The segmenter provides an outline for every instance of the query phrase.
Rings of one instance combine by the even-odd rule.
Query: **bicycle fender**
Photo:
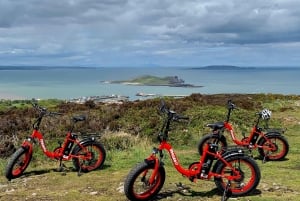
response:
[[[222,158],[225,160],[226,160],[234,156],[245,156],[244,152],[241,149],[241,152],[234,151],[224,152],[226,153],[222,154]],[[223,163],[222,160],[218,159],[214,165],[212,171],[213,172],[215,172],[218,166]]]
[[[282,134],[281,133],[276,131],[271,131],[273,132],[269,132],[265,134],[266,137],[271,136],[282,136]]]
[[[90,138],[85,138],[80,141],[79,143],[80,145],[84,145],[92,142],[92,143],[97,141],[95,140],[97,139],[93,138],[88,137]],[[81,148],[80,147],[77,143],[76,146],[73,148],[72,153],[73,154],[77,153]]]
[[[284,137],[281,133],[276,131],[271,131],[273,132],[269,132],[264,135],[266,138],[271,137],[275,137],[273,136],[278,137],[279,136]],[[259,146],[262,142],[263,144],[263,141],[266,139],[264,137],[260,137],[260,138],[257,143]]]
[[[30,150],[29,151],[32,155],[33,150],[33,146],[32,143],[28,142],[29,141],[24,141],[21,146],[23,148],[26,150]]]
[[[211,134],[207,134],[202,137],[198,144],[198,151],[200,155],[204,154],[202,153],[203,151],[203,147],[204,147],[207,140],[213,138],[219,137],[219,140],[219,141],[223,143],[226,148],[227,146],[227,142],[226,137],[222,134],[219,136],[218,135],[220,134],[209,133]]]
[[[156,161],[155,158],[148,158],[144,159],[144,162],[148,164],[149,165],[154,165]],[[160,167],[164,166],[164,163],[161,161],[159,161],[159,165]]]

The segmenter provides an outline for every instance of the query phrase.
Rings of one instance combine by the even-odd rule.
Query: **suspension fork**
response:
[[[154,170],[153,171],[149,179],[149,184],[152,185],[158,172],[159,166],[160,166],[158,158],[155,158]]]
[[[30,136],[26,141],[25,139],[21,146],[25,149],[27,149],[30,154],[32,154],[33,150],[33,144],[32,143],[34,142],[32,138]]]
[[[146,163],[153,163],[154,161],[154,168],[152,173],[150,177],[148,182],[149,182],[150,185],[152,185],[158,172],[160,165],[160,161],[158,157],[157,158],[156,154],[160,153],[160,157],[163,157],[163,155],[161,151],[162,150],[156,149],[158,148],[153,148],[153,152],[152,152],[151,156],[146,159],[145,160]],[[148,172],[148,170],[145,170],[143,174],[143,178],[145,177]]]

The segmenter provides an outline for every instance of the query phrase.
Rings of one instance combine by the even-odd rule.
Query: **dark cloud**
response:
[[[296,65],[300,60],[294,57],[294,52],[300,50],[300,2],[296,0],[201,0],[188,1],[172,0],[78,0],[44,1],[33,0],[21,1],[1,0],[0,5],[0,58],[3,64],[46,65],[84,65],[107,66],[153,63],[161,65],[191,65],[212,64],[218,57],[218,63],[227,62],[244,65],[251,59],[253,65],[259,65],[258,60],[263,65],[274,65],[285,62],[291,65]],[[265,62],[263,58],[269,55],[271,49],[272,54],[277,54],[276,59]],[[293,63],[289,63],[289,56],[293,57]]]

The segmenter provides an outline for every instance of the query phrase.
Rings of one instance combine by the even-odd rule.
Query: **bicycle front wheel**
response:
[[[229,187],[231,191],[233,196],[239,196],[246,195],[252,192],[256,188],[260,181],[261,176],[259,167],[258,166],[256,162],[251,158],[247,156],[243,156],[237,155],[239,156],[233,156],[226,159],[226,160],[233,168],[239,172],[241,176],[239,179],[227,181],[226,176],[231,176],[235,175],[231,167],[226,165],[225,163],[220,163],[220,164],[216,169],[216,173],[217,173],[223,176],[220,177],[215,177],[214,180],[216,185],[218,189],[222,192],[228,187]],[[230,186],[227,185],[230,184]]]
[[[14,179],[17,178],[21,176],[28,166],[30,162],[32,157],[32,153],[29,148],[21,147],[11,156],[11,157],[9,160],[5,169],[5,175],[8,180]]]
[[[124,185],[124,190],[126,195],[129,200],[141,201],[145,201],[150,200],[160,191],[164,184],[165,180],[165,171],[164,167],[160,166],[156,175],[155,174],[154,182],[150,185],[149,180],[153,172],[154,168],[154,163],[150,163],[142,162],[132,169],[126,179]]]

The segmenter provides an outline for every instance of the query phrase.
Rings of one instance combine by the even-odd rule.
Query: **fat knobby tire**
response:
[[[241,191],[233,191],[232,194],[234,196],[242,196],[247,195],[254,191],[260,182],[261,176],[260,170],[256,162],[251,157],[244,155],[245,156],[238,155],[237,156],[233,156],[226,159],[227,162],[229,162],[237,160],[239,161],[243,161],[251,166],[255,173],[254,178],[251,185],[248,189],[241,189]],[[224,186],[224,183],[223,183],[221,178],[216,178],[216,176],[214,180],[217,187],[220,192],[224,192],[226,186]],[[220,163],[220,164],[216,169],[216,173],[221,174],[221,173],[224,167],[225,169],[225,165],[224,163]]]
[[[79,167],[82,166],[78,158],[74,158],[73,160],[73,164],[75,168],[75,170],[80,170],[84,172],[87,172],[92,171],[98,169],[100,169],[103,165],[105,161],[106,157],[106,151],[104,147],[100,142],[94,141],[88,141],[82,144],[84,147],[93,146],[94,146],[98,148],[100,152],[99,154],[101,155],[102,159],[97,166],[93,166]],[[77,153],[81,151],[81,148],[78,146],[74,148],[74,155],[79,154]]]
[[[219,150],[219,152],[222,148],[226,148],[227,147],[227,143],[226,138],[222,135],[219,140],[218,138],[220,137],[218,135],[214,134],[207,134],[203,136],[200,140],[198,144],[198,152],[201,156],[203,153],[203,149],[207,142],[207,141],[211,141],[213,140],[214,142],[218,140],[219,141],[218,144],[220,146],[221,146]]]
[[[275,139],[280,140],[283,144],[284,147],[283,148],[284,151],[283,152],[281,155],[275,155],[275,156],[271,154],[271,156],[266,156],[266,160],[271,161],[279,161],[284,159],[288,153],[289,151],[289,144],[287,140],[284,136],[276,134],[277,133],[273,134],[271,133],[267,135],[267,138],[271,139]],[[261,148],[259,148],[258,151],[261,157],[264,158],[265,156],[265,150]],[[258,142],[259,145],[262,146],[263,146],[266,141],[264,138],[261,138]]]
[[[26,169],[28,166],[31,160],[32,156],[33,155],[29,153],[29,149],[23,148],[25,147],[20,147],[20,148],[16,150],[16,151],[11,157],[9,160],[5,169],[5,175],[8,180],[14,179],[20,177]],[[19,160],[22,155],[25,155],[26,159],[27,158],[23,165],[22,163],[20,167],[19,169],[21,169],[15,173],[14,172],[14,167]]]
[[[160,166],[158,171],[159,179],[159,183],[157,183],[151,190],[147,190],[150,192],[143,193],[145,194],[141,196],[136,194],[134,188],[134,184],[138,176],[142,173],[147,170],[154,169],[154,163],[147,162],[143,162],[138,164],[131,170],[126,179],[124,183],[124,188],[125,194],[129,200],[140,201],[146,201],[150,200],[155,196],[156,196],[163,186],[165,181],[165,170],[163,166]]]

